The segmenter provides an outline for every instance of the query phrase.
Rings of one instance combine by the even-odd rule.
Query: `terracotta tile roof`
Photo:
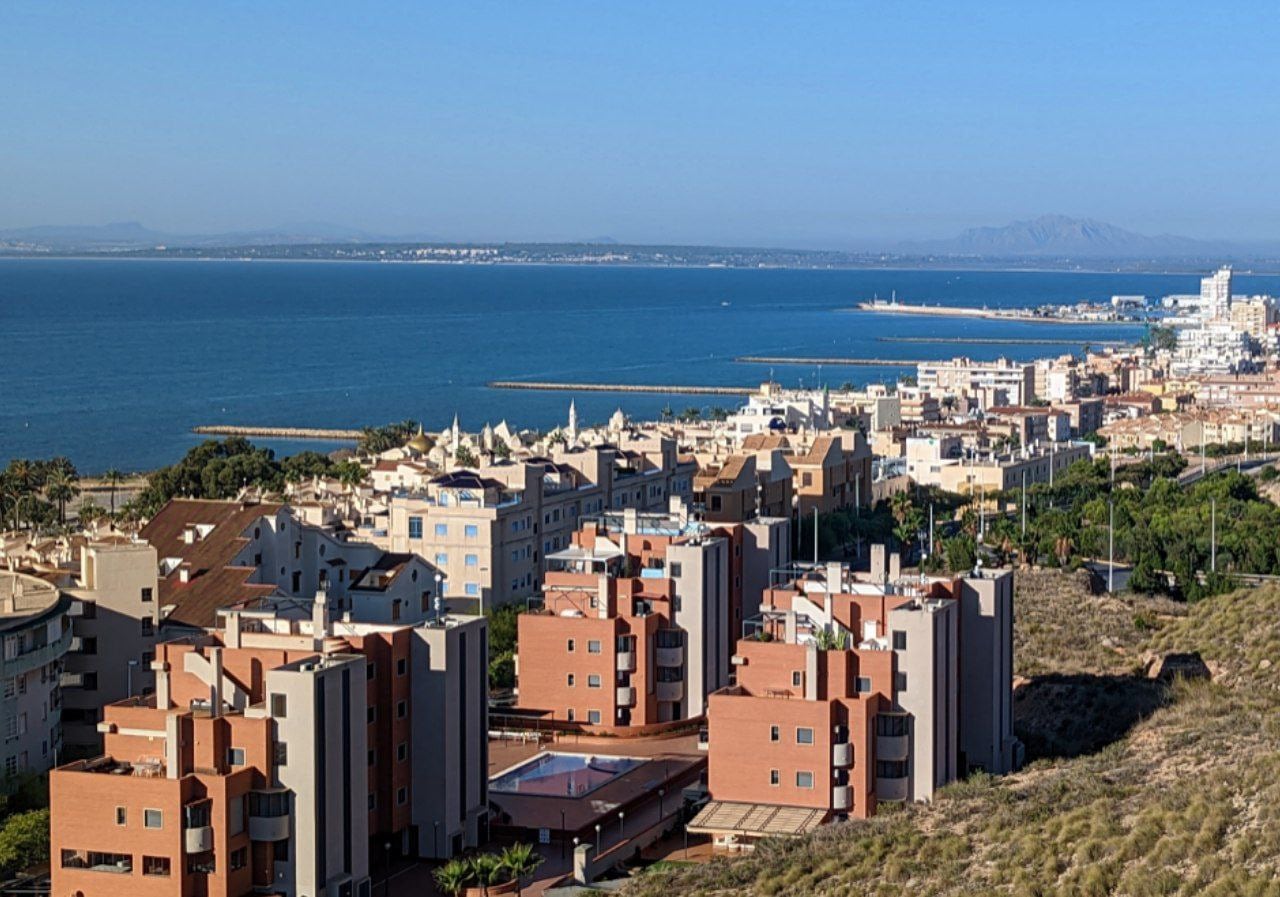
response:
[[[792,465],[801,464],[821,465],[834,445],[839,448],[839,437],[826,436],[815,438],[807,453],[803,456],[798,456],[791,461]]]
[[[217,609],[273,593],[275,585],[246,582],[256,569],[252,566],[232,566],[249,539],[244,535],[260,517],[275,515],[282,505],[272,503],[248,504],[232,501],[173,499],[141,531],[140,536],[155,546],[159,559],[177,558],[182,562],[159,580],[160,607],[172,607],[165,620],[194,627],[206,627],[215,625]],[[189,545],[184,536],[187,526],[213,527],[203,536]],[[189,581],[183,584],[180,571],[185,567],[189,572]]]
[[[781,435],[768,433],[758,433],[746,436],[743,440],[742,445],[743,449],[749,451],[756,451],[789,448],[789,443],[786,437]]]

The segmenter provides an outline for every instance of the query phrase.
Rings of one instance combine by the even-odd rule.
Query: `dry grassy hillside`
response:
[[[1271,587],[1214,598],[1192,606],[1089,596],[1075,579],[1056,574],[1030,574],[1019,581],[1017,727],[1034,759],[1021,773],[1000,779],[978,777],[950,786],[930,805],[893,809],[871,821],[829,826],[807,839],[767,844],[748,857],[641,876],[628,892],[643,897],[695,894],[1074,895],[1280,895],[1280,589]],[[1142,672],[1154,652],[1200,651],[1215,679],[1162,686]]]

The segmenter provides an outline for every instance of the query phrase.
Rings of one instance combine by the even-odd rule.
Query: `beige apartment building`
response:
[[[395,551],[417,553],[446,573],[449,599],[473,599],[481,608],[527,599],[539,592],[548,555],[568,547],[582,519],[625,510],[666,510],[672,497],[691,498],[696,463],[678,459],[673,439],[655,438],[647,451],[603,446],[561,452],[554,458],[534,458],[486,466],[478,471],[460,470],[433,478],[424,491],[392,493],[385,531],[372,531],[369,537]]]
[[[68,613],[72,600],[44,578],[0,569],[0,685],[0,778],[23,772],[43,772],[50,768],[61,747],[61,713],[60,680],[64,658],[73,639]]]
[[[150,693],[155,682],[151,666],[161,622],[158,582],[158,561],[156,549],[146,542],[117,538],[87,543],[82,549],[79,573],[64,591],[74,599],[70,612],[73,635],[63,677],[63,737],[68,756],[93,755],[101,750],[101,737],[97,729],[101,708],[135,694]]]
[[[970,494],[981,490],[987,492],[1008,490],[1040,483],[1046,483],[1076,462],[1092,457],[1093,445],[1072,442],[1029,447],[1011,453],[974,458],[940,457],[936,460],[928,460],[926,454],[930,447],[927,441],[920,440],[912,477],[918,484],[937,486],[947,491]],[[947,444],[941,440],[933,440],[941,456]]]
[[[966,357],[959,357],[952,360],[920,363],[917,367],[917,388],[936,396],[953,396],[977,400],[981,409],[997,404],[1022,405],[1035,399],[1035,364],[1023,363],[1003,358],[990,362],[975,361]]]

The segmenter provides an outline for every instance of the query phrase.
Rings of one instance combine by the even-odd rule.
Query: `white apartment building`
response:
[[[1035,399],[1035,364],[1017,362],[1004,358],[989,362],[975,361],[966,357],[958,357],[950,360],[920,363],[917,367],[917,387],[922,391],[937,396],[952,396],[977,399],[980,409],[995,404],[1018,405],[1026,404]]]
[[[68,614],[72,601],[46,580],[34,576],[0,570],[0,635],[4,649],[0,661],[0,732],[4,733],[0,747],[0,776],[10,776],[22,772],[43,772],[49,769],[61,747],[61,723],[60,682],[64,659],[73,638]]]

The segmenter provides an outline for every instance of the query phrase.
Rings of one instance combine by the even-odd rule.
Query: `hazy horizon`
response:
[[[985,4],[977,9],[815,3],[790,9],[756,3],[605,8],[554,3],[532,6],[480,3],[446,11],[392,3],[351,10],[329,5],[67,8],[20,2],[0,7],[0,96],[17,127],[0,148],[8,183],[0,199],[0,229],[135,221],[164,234],[203,234],[274,229],[291,222],[322,222],[371,234],[457,241],[580,241],[605,235],[620,242],[847,249],[952,237],[964,230],[1055,214],[1094,219],[1142,234],[1250,242],[1280,240],[1280,223],[1267,200],[1280,186],[1271,148],[1280,134],[1280,101],[1261,67],[1280,35],[1280,18],[1262,4],[1241,4],[1214,13],[1149,4],[1081,4],[1059,9]]]

